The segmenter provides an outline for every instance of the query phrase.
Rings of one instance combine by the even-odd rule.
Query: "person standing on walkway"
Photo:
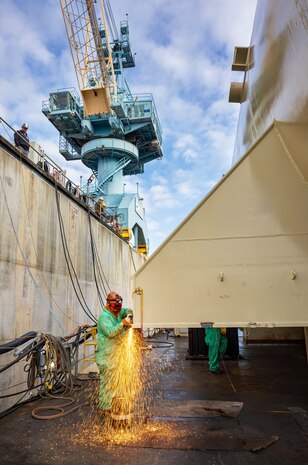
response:
[[[112,367],[112,353],[117,349],[118,345],[121,341],[120,336],[128,329],[132,326],[132,319],[133,313],[131,309],[127,308],[122,308],[122,297],[114,291],[107,295],[106,303],[98,319],[97,329],[98,335],[96,357],[96,362],[99,368],[100,376],[99,399],[99,409],[106,413],[110,412],[112,399],[115,394],[112,389],[108,380],[112,379],[113,370],[117,367]]]
[[[29,138],[27,133],[28,129],[28,125],[27,123],[23,123],[21,130],[16,131],[14,134],[14,141],[15,145],[24,156],[28,157],[29,155]]]
[[[95,213],[100,217],[98,218],[102,219],[104,218],[104,214],[106,206],[106,203],[105,203],[103,198],[101,196],[95,204]]]
[[[205,341],[208,347],[209,367],[210,372],[217,374],[221,372],[220,367],[219,369],[220,360],[226,352],[227,345],[226,328],[215,328],[211,327],[205,329]]]

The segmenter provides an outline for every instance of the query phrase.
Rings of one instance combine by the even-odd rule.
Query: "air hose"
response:
[[[53,397],[56,399],[65,399],[70,401],[56,406],[55,405],[51,405],[42,407],[38,407],[32,410],[32,417],[41,420],[48,420],[57,419],[67,415],[86,405],[87,405],[87,403],[83,403],[75,406],[69,410],[65,411],[63,407],[67,407],[75,402],[75,399],[70,397],[65,397],[61,396],[63,397]],[[60,412],[53,415],[41,415],[37,412],[39,412],[54,410]]]
[[[2,354],[8,352],[30,340],[36,337],[38,333],[35,331],[30,331],[32,332],[28,332],[16,339],[1,345],[0,346],[0,354]]]

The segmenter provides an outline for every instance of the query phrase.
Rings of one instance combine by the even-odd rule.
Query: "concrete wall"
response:
[[[68,335],[79,324],[91,322],[79,304],[70,279],[62,245],[56,199],[55,188],[30,167],[25,165],[0,147],[0,341],[1,345],[31,330],[50,333],[56,336]],[[95,284],[89,230],[89,217],[87,211],[62,192],[59,192],[59,200],[69,252],[83,293],[89,307],[94,315],[99,316],[100,307]],[[119,292],[124,297],[124,306],[132,306],[132,274],[144,261],[144,257],[130,248],[127,243],[92,217],[91,221],[94,239],[109,289]],[[0,375],[0,390],[23,380],[26,375],[20,371],[21,362]],[[0,355],[0,365],[4,365],[13,359],[12,351],[6,355]]]

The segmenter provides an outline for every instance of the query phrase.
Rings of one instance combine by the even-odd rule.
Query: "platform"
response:
[[[155,349],[162,360],[169,360],[161,374],[158,388],[161,392],[163,409],[154,411],[147,424],[154,424],[159,420],[161,425],[149,434],[125,443],[118,439],[117,444],[107,447],[93,440],[95,424],[84,430],[84,441],[76,442],[76,434],[87,411],[81,409],[59,420],[44,421],[36,420],[31,417],[32,408],[47,401],[38,401],[25,405],[0,421],[0,449],[1,463],[8,465],[41,465],[45,464],[82,465],[96,465],[101,462],[107,465],[122,463],[126,465],[235,465],[284,465],[308,463],[308,370],[304,345],[298,344],[261,345],[253,344],[246,346],[240,345],[240,360],[225,360],[225,372],[219,375],[209,373],[207,360],[185,360],[188,338],[168,338],[175,345],[170,348]],[[88,383],[98,383],[94,379]]]

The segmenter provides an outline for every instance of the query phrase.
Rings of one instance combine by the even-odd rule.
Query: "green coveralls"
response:
[[[227,345],[227,339],[225,335],[221,334],[220,328],[205,328],[205,341],[208,346],[209,368],[211,372],[218,372],[219,368],[220,355],[223,356],[226,351]]]
[[[111,363],[111,355],[118,342],[118,336],[125,332],[126,328],[121,323],[128,313],[132,313],[132,310],[123,307],[117,318],[107,309],[104,308],[99,316],[97,325],[98,335],[96,357],[96,362],[99,368],[100,372],[99,406],[100,409],[105,410],[109,410],[111,407],[111,403],[113,395],[107,382],[114,368]]]

